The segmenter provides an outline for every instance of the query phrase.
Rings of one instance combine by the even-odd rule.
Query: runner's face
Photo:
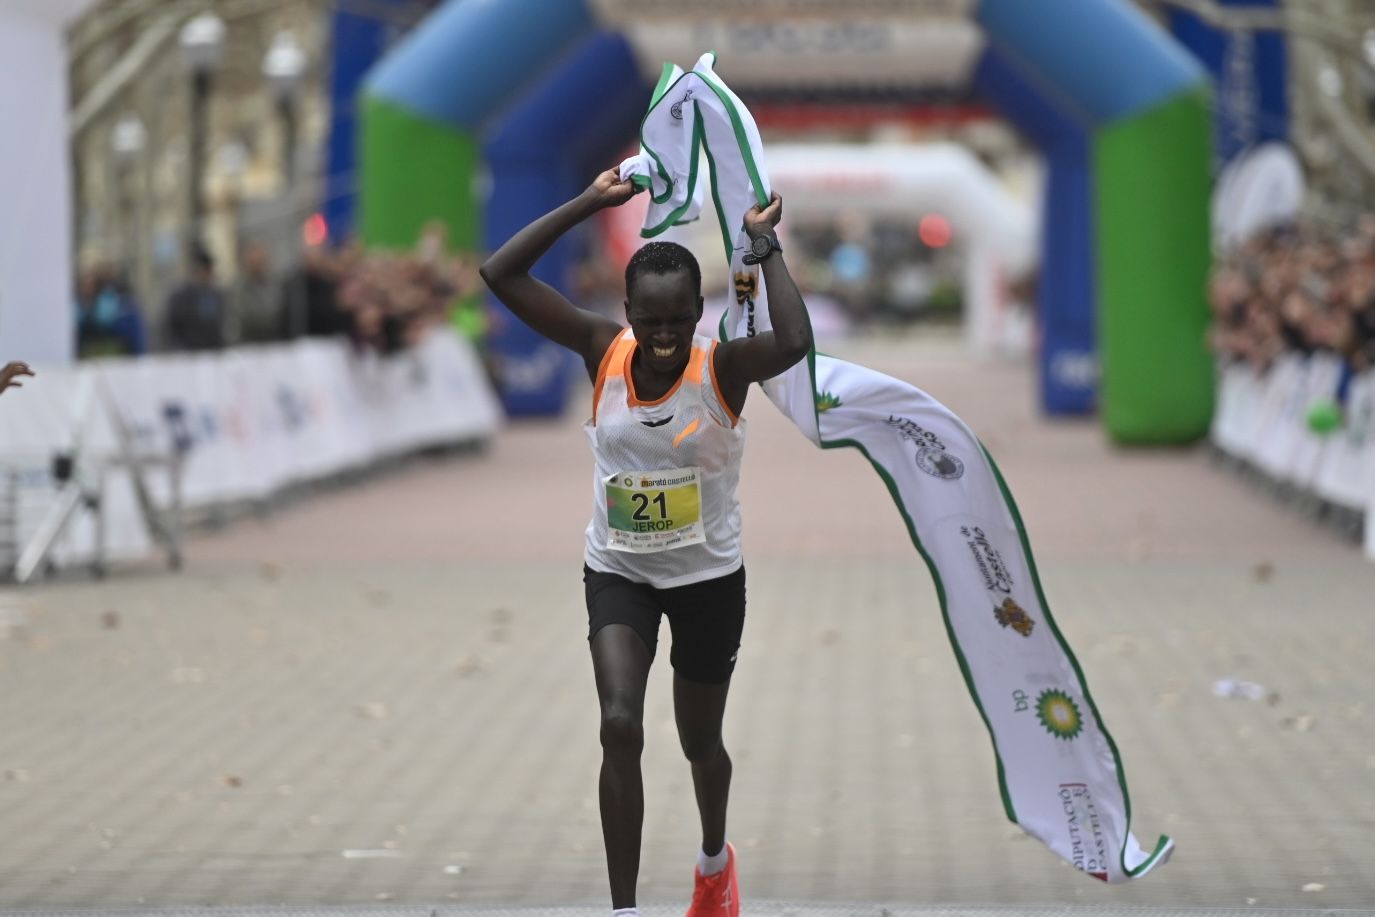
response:
[[[675,272],[668,274],[645,273],[637,276],[626,303],[626,315],[640,348],[642,358],[647,366],[659,372],[680,373],[689,358],[694,330],[702,312],[702,299],[696,293],[686,272]]]

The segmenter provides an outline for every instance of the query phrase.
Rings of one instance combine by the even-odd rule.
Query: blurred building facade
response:
[[[150,326],[156,327],[164,295],[184,273],[190,241],[197,236],[213,256],[220,280],[233,279],[241,245],[249,238],[262,237],[286,256],[302,209],[309,209],[318,177],[318,151],[327,126],[322,55],[328,39],[328,0],[219,0],[213,3],[146,0],[105,0],[75,24],[70,35],[72,110],[71,134],[75,173],[77,262],[83,269],[102,262],[122,270],[145,304]],[[224,22],[222,55],[209,77],[201,190],[204,215],[198,228],[191,227],[193,76],[179,42],[187,22],[208,11]],[[262,66],[277,36],[287,34],[301,51],[302,67],[294,99],[294,142]],[[294,145],[292,178],[284,155]]]
[[[1289,0],[1286,24],[1292,47],[1291,94],[1295,118],[1292,137],[1310,180],[1310,209],[1316,219],[1348,228],[1375,204],[1375,0]]]
[[[159,329],[164,298],[185,274],[189,250],[199,241],[213,258],[218,281],[233,282],[245,250],[266,248],[275,274],[287,272],[300,258],[306,219],[324,205],[326,148],[335,112],[331,111],[332,24],[340,10],[385,20],[395,35],[403,34],[437,4],[434,0],[101,0],[73,25],[68,34],[71,69],[71,146],[74,166],[75,252],[79,269],[103,264],[124,276],[143,302],[149,328]],[[222,22],[211,55],[217,58],[197,84],[187,24],[208,15]],[[200,160],[199,202],[193,202],[193,161]],[[204,114],[199,133],[195,113],[198,90]]]
[[[1163,19],[1173,11],[1188,11],[1241,43],[1241,47],[1256,47],[1257,36],[1282,34],[1287,58],[1289,123],[1288,138],[1300,160],[1308,183],[1307,214],[1314,220],[1337,227],[1351,227],[1375,200],[1375,0],[1136,0],[1143,8]]]
[[[233,281],[243,249],[255,240],[267,246],[278,272],[289,268],[300,252],[303,221],[325,204],[324,150],[334,117],[329,100],[332,16],[351,6],[394,19],[399,35],[437,5],[437,0],[100,0],[70,30],[72,155],[75,169],[75,243],[78,265],[106,262],[123,270],[145,305],[150,327],[158,328],[160,304],[183,273],[189,240],[199,237],[215,259],[219,279]],[[1290,135],[1309,178],[1310,209],[1318,219],[1347,224],[1375,197],[1375,0],[1282,0],[1271,10],[1209,0],[1136,0],[1143,9],[1162,18],[1172,10],[1187,10],[1240,35],[1283,31],[1289,54]],[[1034,155],[997,118],[956,116],[971,101],[955,83],[922,107],[951,115],[918,122],[903,117],[849,123],[819,114],[791,120],[789,102],[806,109],[806,97],[777,96],[762,108],[780,115],[765,125],[775,138],[796,140],[911,141],[953,140],[967,145],[1024,194],[1040,181]],[[207,12],[223,21],[222,56],[209,79],[201,188],[203,215],[193,228],[191,202],[195,82],[180,40],[186,23]],[[301,63],[288,118],[264,63],[286,34]],[[964,27],[965,0],[927,0],[918,16],[951,28]],[[634,9],[634,0],[595,0],[602,5]],[[894,4],[906,21],[910,5]],[[716,0],[713,8],[736,2]]]

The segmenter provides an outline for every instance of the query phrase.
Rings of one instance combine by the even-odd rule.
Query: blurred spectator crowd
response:
[[[299,264],[283,274],[272,273],[268,248],[253,240],[242,247],[237,275],[231,285],[220,284],[212,255],[198,246],[190,254],[187,277],[168,295],[158,327],[149,328],[145,308],[121,270],[102,262],[84,268],[76,281],[76,332],[78,357],[140,355],[152,351],[211,351],[242,344],[262,344],[310,336],[347,336],[357,348],[388,354],[409,347],[435,326],[451,322],[475,341],[486,331],[475,268],[468,258],[443,253],[443,231],[428,227],[416,251],[400,253],[365,251],[356,244],[336,249],[317,246],[306,248]]]
[[[1356,231],[1340,235],[1303,224],[1272,229],[1259,235],[1233,253],[1217,261],[1210,283],[1209,298],[1213,314],[1211,341],[1215,352],[1224,360],[1244,362],[1263,373],[1280,354],[1327,352],[1342,355],[1350,372],[1360,373],[1375,366],[1375,214],[1362,219]]]
[[[123,271],[107,262],[91,263],[78,274],[75,291],[77,354],[81,358],[166,352],[211,351],[241,345],[270,343],[306,337],[347,336],[358,349],[390,354],[412,345],[431,327],[449,323],[473,342],[485,363],[491,359],[484,344],[491,325],[473,257],[447,253],[447,236],[443,225],[433,222],[423,229],[414,250],[399,252],[365,250],[355,243],[336,248],[308,245],[290,270],[274,270],[271,250],[260,240],[242,242],[232,281],[224,282],[221,267],[207,250],[196,245],[189,254],[186,273],[157,310],[149,310]],[[815,307],[828,300],[851,325],[893,325],[919,320],[957,320],[962,306],[959,250],[928,244],[912,221],[843,215],[833,219],[801,220],[791,227],[787,244],[794,276]],[[579,256],[572,293],[580,306],[623,319],[624,273],[590,236]],[[712,273],[704,286],[708,295],[728,295],[722,276]]]

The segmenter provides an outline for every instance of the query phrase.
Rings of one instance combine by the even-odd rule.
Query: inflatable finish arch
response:
[[[1045,152],[1049,169],[1039,303],[1043,342],[1042,402],[1050,413],[1081,413],[1094,407],[1094,352],[1102,371],[1096,399],[1109,434],[1122,443],[1188,442],[1206,434],[1213,404],[1213,367],[1203,339],[1208,317],[1204,294],[1209,258],[1210,125],[1205,74],[1186,51],[1125,0],[978,0],[970,12],[986,41],[973,77],[975,88]],[[448,223],[454,243],[467,250],[492,250],[525,223],[574,195],[632,139],[651,92],[625,36],[601,26],[587,0],[451,0],[372,72],[363,97],[361,226],[364,240],[373,245],[410,246],[424,222],[437,217]],[[493,348],[501,362],[503,397],[510,414],[556,414],[563,409],[570,359],[499,308]],[[565,239],[539,263],[541,278],[567,290],[576,239]]]

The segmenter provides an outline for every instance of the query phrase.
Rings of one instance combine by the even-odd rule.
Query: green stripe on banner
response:
[[[1103,370],[1101,400],[1104,422],[1111,438],[1122,443],[1150,444],[1187,443],[1207,434],[1214,404],[1214,369],[1205,338],[1209,315],[1204,292],[1210,265],[1211,124],[1206,93],[1191,91],[1132,119],[1106,126],[1095,136],[1093,153],[1096,166],[1099,275],[1099,346]]]
[[[468,134],[428,120],[374,96],[362,99],[360,206],[359,224],[363,241],[369,246],[397,249],[413,248],[425,223],[438,219],[448,227],[450,249],[474,252],[480,246],[480,213],[472,183],[481,156],[477,140]]]

